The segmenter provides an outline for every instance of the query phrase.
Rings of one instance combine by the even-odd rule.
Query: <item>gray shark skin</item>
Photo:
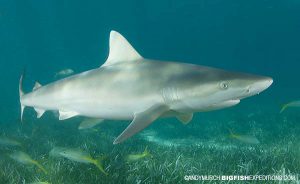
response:
[[[268,77],[254,75],[227,71],[209,67],[183,63],[157,61],[143,58],[129,43],[122,35],[115,31],[111,31],[110,36],[110,52],[107,60],[101,67],[62,79],[44,86],[42,86],[37,82],[32,92],[25,94],[22,89],[22,83],[23,77],[21,76],[19,87],[21,108],[21,120],[24,107],[29,106],[34,107],[37,113],[38,119],[47,110],[59,111],[59,119],[62,120],[79,115],[94,118],[98,118],[112,120],[132,120],[131,124],[115,139],[114,144],[122,142],[145,128],[158,118],[168,116],[175,117],[183,123],[187,123],[191,121],[194,113],[215,110],[229,107],[238,104],[241,99],[255,95],[265,90],[272,84],[273,80]]]

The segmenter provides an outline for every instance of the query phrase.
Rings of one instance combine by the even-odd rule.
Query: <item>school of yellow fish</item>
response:
[[[57,147],[53,147],[51,151],[49,152],[49,156],[59,159],[67,159],[76,162],[86,164],[91,164],[95,166],[99,171],[105,175],[109,175],[108,174],[103,166],[102,161],[107,157],[103,156],[100,156],[94,159],[89,153],[84,150],[77,148]],[[22,151],[14,151],[8,155],[8,157],[21,164],[30,166],[34,166],[47,175],[48,171],[36,160],[26,153]],[[3,136],[0,139],[0,147],[9,147],[11,148],[16,147],[23,148],[22,143],[9,137]],[[91,129],[102,122],[104,121],[100,119],[93,119],[87,118],[82,121],[77,129],[82,130]],[[124,157],[126,161],[131,162],[140,160],[146,157],[150,156],[150,154],[146,147],[143,153],[130,154]],[[45,181],[40,181],[38,182],[34,182],[31,184],[50,184]]]

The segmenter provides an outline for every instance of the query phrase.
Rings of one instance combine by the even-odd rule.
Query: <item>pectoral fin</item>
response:
[[[158,118],[163,114],[169,110],[169,107],[165,105],[161,104],[157,104],[155,105],[154,105],[148,109],[142,112],[138,113],[136,113],[133,120],[129,126],[114,140],[113,144],[117,144],[122,142],[145,128]]]
[[[183,124],[187,124],[191,121],[193,117],[193,113],[183,113],[185,114],[180,114],[176,116],[178,120],[182,122]]]

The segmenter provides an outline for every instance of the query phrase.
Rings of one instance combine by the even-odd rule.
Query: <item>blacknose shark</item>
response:
[[[194,113],[215,110],[229,107],[238,104],[241,99],[258,94],[268,88],[273,82],[272,78],[268,77],[236,72],[227,71],[215,68],[191,64],[147,59],[141,56],[121,34],[115,31],[111,31],[109,42],[109,55],[106,61],[101,67],[68,77],[43,86],[38,83],[35,84],[32,92],[25,94],[22,89],[23,74],[21,77],[19,87],[21,110],[21,121],[22,119],[24,107],[28,106],[32,107],[36,110],[38,119],[46,110],[59,111],[59,120],[63,120],[76,116],[81,116],[111,120],[132,120],[128,127],[113,141],[114,145],[122,142],[145,128],[158,118],[163,117],[175,117],[183,123],[187,123],[191,121]]]

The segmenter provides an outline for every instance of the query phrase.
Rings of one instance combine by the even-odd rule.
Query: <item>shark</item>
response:
[[[166,61],[162,61],[144,58],[118,31],[111,30],[109,40],[109,54],[106,61],[98,68],[83,72],[51,83],[43,86],[37,82],[31,92],[25,94],[22,89],[23,75],[21,75],[19,83],[19,90],[21,110],[21,122],[25,106],[33,107],[37,113],[37,118],[40,118],[46,110],[59,111],[59,120],[64,120],[76,116],[80,116],[110,120],[127,120],[131,121],[127,128],[114,140],[113,144],[121,143],[144,129],[156,120],[162,117],[175,117],[180,121],[185,124],[189,123],[192,119],[194,113],[209,111],[230,107],[238,104],[240,100],[258,94],[266,89],[273,83],[273,79],[269,77],[238,72],[234,72],[216,68],[180,62]]]

